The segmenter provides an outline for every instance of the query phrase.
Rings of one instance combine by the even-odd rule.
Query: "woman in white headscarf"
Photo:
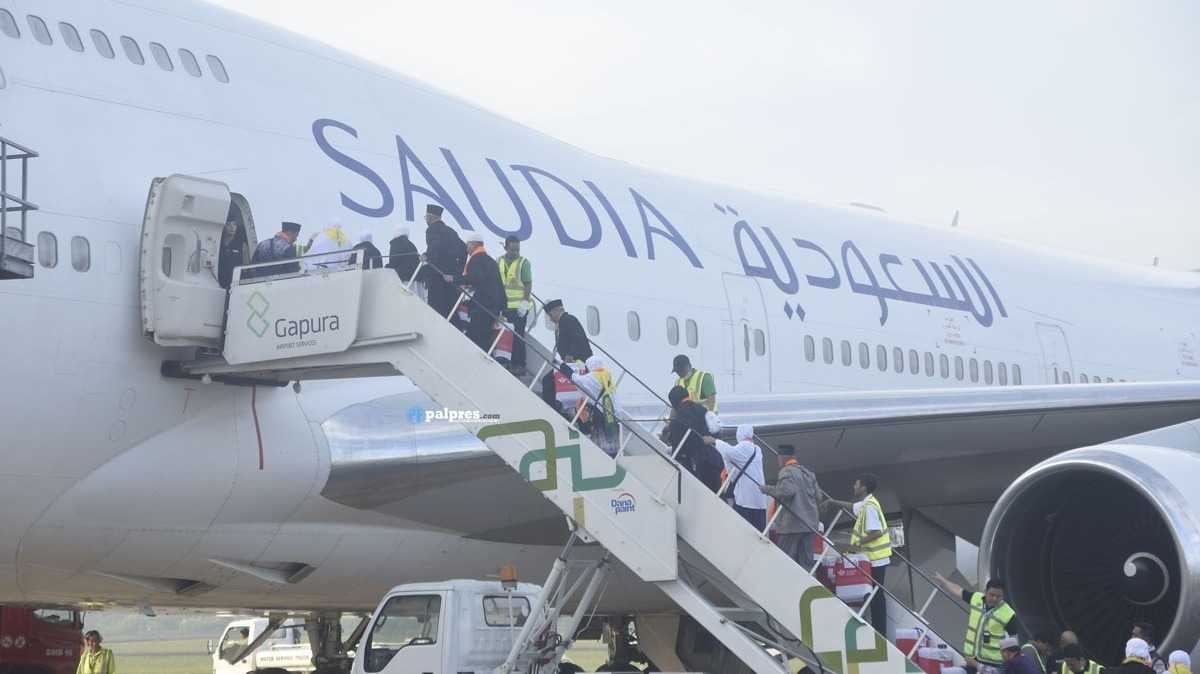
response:
[[[304,270],[311,272],[339,268],[349,264],[351,257],[349,239],[340,225],[332,225],[321,230],[314,235],[305,251]],[[315,255],[321,255],[321,257],[311,257]]]
[[[1169,654],[1169,661],[1168,674],[1192,674],[1190,667],[1191,667],[1190,654],[1181,650],[1176,650]]]
[[[620,427],[617,418],[617,404],[615,396],[615,382],[602,357],[593,355],[585,361],[586,372],[582,374],[572,373],[571,379],[587,397],[580,399],[577,405],[585,405],[579,416],[580,426],[590,428],[589,436],[593,442],[611,456],[615,456],[619,449],[620,437]]]
[[[732,493],[734,509],[761,532],[766,527],[766,511],[770,499],[759,490],[759,486],[765,484],[761,450],[753,442],[754,430],[752,425],[742,424],[736,427],[737,444],[731,445],[715,437],[705,437],[704,441],[717,449],[724,459],[725,469],[728,475],[720,493],[727,494]]]

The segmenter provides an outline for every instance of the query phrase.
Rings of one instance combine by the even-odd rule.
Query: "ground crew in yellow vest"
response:
[[[1061,662],[1058,672],[1053,674],[1101,674],[1104,667],[1086,657],[1081,647],[1077,644],[1068,644],[1062,648],[1060,654]]]
[[[981,674],[992,674],[1000,669],[1003,663],[1000,651],[1000,642],[1008,635],[1017,635],[1018,623],[1014,610],[1004,601],[1005,589],[1004,583],[998,579],[988,579],[984,593],[970,591],[935,572],[935,579],[948,593],[959,596],[970,606],[967,630],[962,651],[969,664],[978,668]]]
[[[717,413],[717,406],[715,380],[714,376],[709,372],[693,368],[688,357],[682,353],[674,357],[672,371],[678,378],[674,384],[687,390],[690,399],[702,405],[710,411]]]
[[[1028,642],[1021,645],[1021,652],[1028,656],[1043,674],[1053,674],[1053,670],[1058,668],[1058,663],[1055,657],[1054,637],[1046,632],[1039,632]]]
[[[887,635],[886,596],[883,591],[885,575],[892,553],[892,549],[888,525],[883,509],[875,494],[877,487],[877,477],[865,473],[854,480],[852,487],[856,502],[832,501],[844,508],[852,508],[856,518],[851,534],[850,546],[846,552],[864,554],[870,561],[874,583],[880,589],[871,601],[871,624],[881,634]]]
[[[528,259],[520,256],[520,241],[516,236],[510,235],[505,240],[505,255],[499,259],[498,264],[507,302],[504,312],[505,318],[512,324],[515,337],[513,343],[510,370],[517,375],[525,374],[526,368],[526,347],[524,339],[529,311],[532,306],[532,280],[531,265]]]

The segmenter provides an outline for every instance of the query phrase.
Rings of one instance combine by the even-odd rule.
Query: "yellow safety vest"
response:
[[[1086,668],[1078,674],[1100,674],[1104,670],[1103,666],[1089,659]],[[1065,661],[1060,664],[1060,674],[1076,674],[1075,670],[1071,670]]]
[[[891,548],[890,535],[887,522],[882,508],[874,494],[869,494],[860,509],[851,533],[851,546],[860,546],[861,552],[865,554],[871,562],[891,557]],[[869,509],[873,509],[877,512],[882,528],[882,535],[866,545],[861,545],[862,540],[866,537],[867,516]]]
[[[516,309],[525,298],[525,286],[521,279],[521,272],[527,262],[525,258],[519,257],[510,262],[507,256],[501,256],[499,260],[500,275],[504,286],[507,300],[507,308]]]
[[[1046,672],[1045,664],[1040,652],[1033,643],[1025,643],[1020,646],[1021,652],[1025,654],[1036,662],[1039,670],[1044,673]]]
[[[964,644],[964,655],[975,658],[979,661],[990,665],[999,666],[1003,661],[999,644],[1006,635],[1006,626],[1016,613],[1005,601],[993,609],[986,609],[984,603],[984,594],[977,592],[971,596],[970,611]]]
[[[691,374],[686,380],[681,377],[677,379],[676,385],[686,389],[690,398],[703,406],[704,404],[700,397],[702,383],[705,376],[709,374],[705,371],[693,368]],[[712,411],[717,413],[717,405],[715,400]]]

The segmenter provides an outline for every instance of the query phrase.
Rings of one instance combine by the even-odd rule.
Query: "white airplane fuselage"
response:
[[[483,576],[509,560],[535,568],[549,561],[552,548],[463,538],[457,531],[334,503],[322,495],[333,461],[322,424],[341,409],[413,391],[404,377],[305,384],[302,391],[240,387],[164,378],[158,368],[174,354],[142,337],[138,288],[139,236],[151,179],[179,172],[221,180],[250,202],[259,239],[274,235],[281,220],[302,222],[301,240],[331,222],[386,242],[395,226],[408,222],[421,249],[425,204],[441,203],[451,226],[482,232],[493,255],[507,232],[521,236],[540,298],[563,297],[569,311],[599,330],[592,336],[631,370],[665,392],[672,355],[683,353],[716,375],[720,400],[765,393],[937,388],[1091,381],[1164,381],[1198,377],[1197,275],[1111,264],[984,238],[964,231],[911,225],[871,211],[827,207],[667,176],[592,155],[333,49],[224,11],[191,2],[0,0],[21,30],[17,39],[0,31],[0,134],[40,153],[29,165],[30,239],[45,231],[56,239],[57,265],[38,267],[33,280],[0,282],[0,445],[0,602],[134,602],[172,582],[198,581],[215,588],[162,601],[213,607],[366,608],[397,582]],[[300,562],[316,569],[296,584],[273,584],[229,566]],[[83,52],[69,48],[58,22],[69,23],[82,34]],[[44,18],[54,44],[40,44],[27,16]],[[116,54],[107,59],[92,40],[90,29],[104,31]],[[131,63],[120,36],[133,37],[146,62]],[[165,45],[174,70],[158,66],[150,43]],[[217,81],[206,55],[219,56],[230,82]],[[197,56],[202,75],[189,74],[180,49]],[[544,323],[533,336],[553,341]]]

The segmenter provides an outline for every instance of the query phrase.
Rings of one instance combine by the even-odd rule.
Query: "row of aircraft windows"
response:
[[[585,326],[589,335],[596,336],[600,335],[601,325],[600,311],[597,306],[587,305],[585,316]],[[683,325],[683,338],[689,348],[697,348],[699,340],[698,323],[692,319],[685,319]],[[630,341],[639,341],[642,333],[640,315],[635,311],[628,311],[627,316],[627,333]],[[667,316],[666,321],[666,334],[668,343],[672,346],[680,344],[680,320],[673,316]],[[548,316],[544,320],[547,329],[554,330]]]
[[[58,264],[58,239],[52,232],[43,231],[38,234],[36,247],[38,262],[43,268],[55,268]],[[70,255],[72,268],[80,272],[88,272],[91,267],[91,245],[87,238],[80,236],[73,236],[70,240]]]
[[[1124,379],[1115,380],[1111,377],[1106,377],[1102,378],[1098,376],[1089,376],[1083,372],[1079,372],[1077,381],[1080,383],[1112,383],[1115,381],[1124,382],[1128,381]],[[1069,384],[1074,382],[1070,371],[1059,371],[1056,367],[1055,372],[1055,383]]]
[[[1001,362],[956,356],[952,359],[946,354],[936,355],[927,351],[922,353],[915,350],[877,345],[873,348],[865,342],[859,342],[857,349],[857,362],[860,368],[866,370],[872,367],[872,356],[876,368],[882,372],[889,371],[889,365],[895,373],[923,374],[928,377],[939,376],[943,379],[968,380],[974,383],[981,381],[989,385],[1020,385],[1022,381],[1020,365]],[[849,340],[840,340],[840,360],[843,366],[852,366],[855,362],[855,348]],[[832,338],[826,337],[821,339],[821,358],[826,365],[835,363],[835,344]],[[804,355],[807,362],[815,362],[817,358],[816,338],[807,334],[804,339]]]
[[[36,42],[49,46],[54,42],[50,29],[42,18],[33,14],[25,16],[30,30]],[[58,30],[65,44],[74,52],[84,53],[85,46],[78,30],[70,23],[58,22]],[[93,46],[102,57],[110,60],[115,58],[115,50],[107,35],[101,30],[91,29],[89,33]],[[129,36],[121,36],[120,43],[126,58],[135,65],[144,65],[146,60],[138,42]],[[155,63],[164,71],[173,71],[175,67],[168,49],[158,42],[149,42],[149,48]],[[202,70],[196,55],[188,49],[179,48],[176,53],[186,73],[197,78],[202,77]],[[0,8],[0,32],[15,40],[21,37],[19,25],[13,15],[7,10]],[[206,60],[213,77],[222,83],[229,83],[228,72],[223,63],[216,55],[206,55]]]

